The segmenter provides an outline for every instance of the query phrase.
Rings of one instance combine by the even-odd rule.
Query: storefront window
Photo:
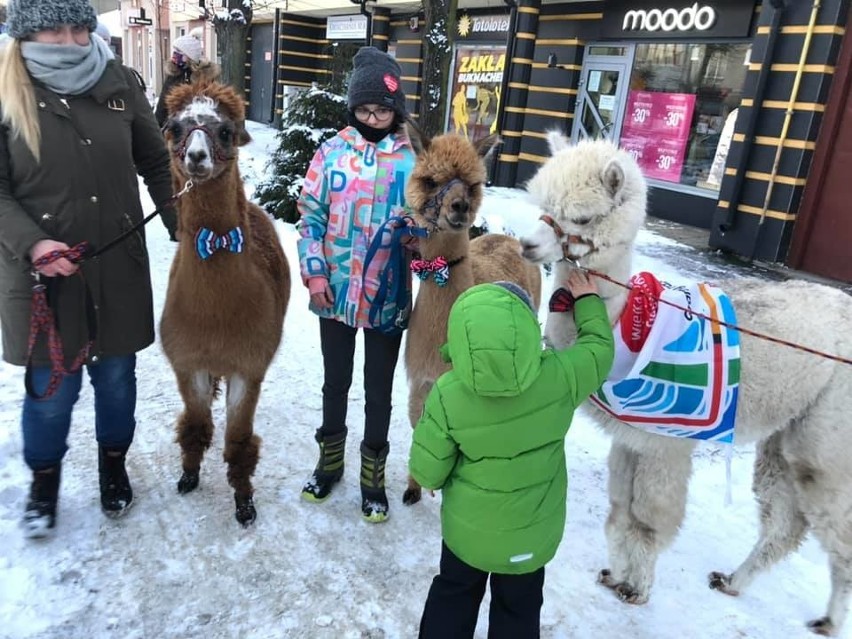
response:
[[[502,80],[506,62],[506,46],[457,45],[454,62],[454,69],[450,91],[450,106],[447,130],[461,135],[473,141],[477,141],[496,131],[497,124],[496,117],[499,105]]]
[[[729,140],[731,134],[747,71],[749,44],[694,44],[653,43],[637,44],[620,144],[636,158],[648,178],[714,190],[719,188],[719,166],[724,167]]]

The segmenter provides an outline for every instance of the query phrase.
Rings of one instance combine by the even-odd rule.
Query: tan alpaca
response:
[[[500,140],[495,134],[473,144],[457,134],[446,134],[430,139],[413,127],[408,125],[408,133],[417,154],[417,161],[406,188],[406,201],[417,224],[429,231],[428,237],[419,241],[419,252],[424,259],[445,258],[450,265],[449,276],[445,286],[439,286],[432,277],[421,282],[411,317],[406,342],[405,361],[409,385],[409,417],[412,427],[416,426],[423,410],[426,396],[437,378],[450,367],[440,357],[439,347],[446,342],[448,317],[451,306],[462,292],[478,283],[504,280],[516,283],[529,292],[536,308],[540,302],[541,282],[540,269],[522,258],[520,244],[516,239],[500,234],[487,234],[470,241],[469,230],[482,203],[482,191],[486,176],[484,159]],[[402,500],[407,504],[417,503],[421,495],[421,488],[412,478]]]
[[[177,423],[177,439],[181,446],[183,471],[177,487],[184,494],[198,487],[201,458],[211,442],[213,430],[211,407],[220,377],[226,380],[227,419],[224,458],[228,465],[228,480],[235,492],[237,521],[246,526],[256,518],[251,479],[257,464],[260,438],[253,434],[253,421],[262,381],[279,344],[290,291],[289,267],[270,219],[259,207],[247,201],[237,165],[238,147],[251,141],[244,127],[244,101],[230,88],[216,83],[205,85],[184,85],[174,88],[166,101],[170,116],[166,131],[176,189],[183,189],[189,179],[194,185],[179,201],[179,246],[171,267],[167,296],[160,326],[162,346],[174,370],[185,408]],[[222,248],[202,258],[197,235],[202,228],[221,235],[240,228],[244,239],[241,253]]]

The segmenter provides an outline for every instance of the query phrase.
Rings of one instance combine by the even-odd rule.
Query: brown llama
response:
[[[291,287],[289,267],[270,218],[257,206],[247,200],[237,164],[238,148],[251,140],[245,129],[244,103],[232,88],[217,83],[177,86],[166,99],[169,116],[166,131],[176,192],[191,182],[191,188],[178,200],[178,248],[172,264],[160,330],[163,349],[175,373],[185,409],[177,421],[177,440],[181,446],[183,473],[176,487],[182,495],[198,487],[200,465],[205,450],[210,446],[214,428],[210,409],[221,377],[226,381],[227,419],[224,454],[228,467],[228,482],[235,491],[236,519],[246,527],[256,519],[251,478],[258,462],[260,438],[253,433],[253,423],[262,381],[280,342]]]
[[[479,283],[505,280],[516,283],[529,293],[536,309],[540,303],[541,283],[540,269],[522,258],[520,242],[506,235],[491,233],[470,240],[469,232],[482,202],[486,171],[484,161],[501,139],[495,134],[474,143],[457,134],[446,134],[430,139],[412,125],[407,125],[408,133],[418,158],[406,188],[406,202],[417,225],[428,230],[428,237],[419,240],[418,250],[423,260],[433,265],[438,258],[446,261],[449,277],[427,277],[422,280],[412,312],[406,341],[405,362],[409,385],[409,419],[413,429],[421,416],[426,398],[435,380],[450,368],[442,359],[438,348],[446,342],[448,317],[452,305],[462,292]],[[407,504],[417,503],[421,496],[421,487],[410,477],[402,500]]]

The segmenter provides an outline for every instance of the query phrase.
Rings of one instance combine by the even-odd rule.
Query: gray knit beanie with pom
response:
[[[94,32],[97,27],[97,17],[94,9],[87,0],[9,0],[7,7],[7,32],[10,37],[18,39],[23,39],[34,33],[48,29],[54,29],[62,25],[70,25],[87,27],[90,32]]]
[[[361,47],[355,56],[353,62],[353,71],[350,77],[348,89],[348,106],[350,110],[365,104],[375,104],[393,109],[399,115],[404,117],[406,113],[405,98],[401,85],[401,68],[397,62],[392,56],[373,47]]]

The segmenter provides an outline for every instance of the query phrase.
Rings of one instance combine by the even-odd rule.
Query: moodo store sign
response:
[[[749,37],[756,3],[752,0],[707,0],[703,1],[675,0],[616,0],[605,5],[601,31],[601,37],[625,40],[654,39],[738,38]]]

